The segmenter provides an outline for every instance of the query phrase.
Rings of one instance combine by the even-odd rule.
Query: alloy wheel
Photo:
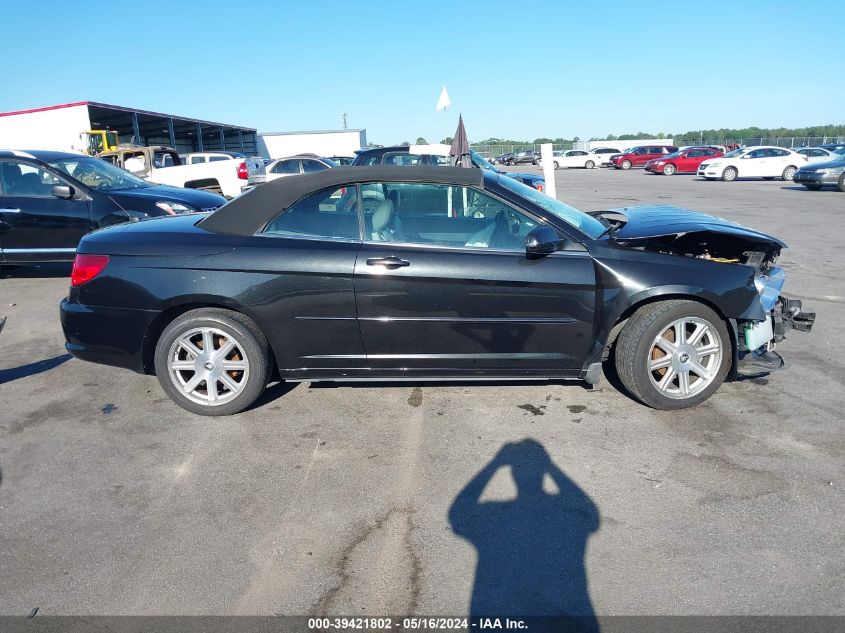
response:
[[[179,336],[170,347],[167,359],[167,365],[170,379],[175,387],[180,390],[185,397],[199,404],[210,406],[216,406],[229,402],[242,392],[249,380],[249,363],[242,344],[231,335],[217,328],[201,327],[192,329]]]
[[[648,373],[653,386],[664,396],[674,399],[686,399],[694,396],[708,387],[717,377],[722,360],[723,348],[722,341],[715,327],[707,320],[697,317],[687,317],[675,321],[668,325],[652,342],[647,360]]]

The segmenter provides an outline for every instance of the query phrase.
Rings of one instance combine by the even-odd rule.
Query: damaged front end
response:
[[[757,292],[759,303],[755,300],[741,313],[724,312],[734,329],[736,343],[734,371],[737,376],[752,376],[773,371],[786,367],[783,358],[775,352],[775,346],[786,337],[787,330],[811,331],[816,313],[802,311],[802,301],[781,295],[786,280],[784,270],[776,265],[777,258],[786,244],[778,239],[722,218],[686,209],[666,206],[619,208],[595,214],[611,225],[608,231],[614,243],[630,249],[700,260],[734,266],[750,267],[753,271],[753,289],[749,280],[746,292]]]
[[[735,372],[741,376],[751,376],[778,370],[785,367],[785,361],[775,350],[775,346],[786,338],[787,330],[794,329],[804,332],[810,332],[816,317],[815,313],[802,311],[802,300],[786,297],[781,294],[785,281],[785,274],[782,268],[773,266],[756,274],[754,283],[759,293],[762,306],[766,316],[763,320],[741,320],[737,322],[738,363]]]

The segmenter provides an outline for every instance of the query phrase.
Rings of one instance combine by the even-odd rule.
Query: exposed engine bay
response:
[[[737,236],[705,231],[701,232],[666,235],[641,239],[624,240],[618,239],[617,241],[630,247],[649,251],[708,260],[722,263],[745,264],[764,271],[774,264],[780,252],[780,247],[774,244],[765,244],[758,241],[744,239]]]
[[[717,262],[749,265],[762,272],[774,265],[783,244],[763,234],[758,233],[724,219],[673,207],[635,207],[628,209],[610,210],[592,214],[608,224],[608,232],[614,241],[632,248],[653,252],[708,260]],[[682,223],[675,222],[675,215],[681,211],[686,221]]]

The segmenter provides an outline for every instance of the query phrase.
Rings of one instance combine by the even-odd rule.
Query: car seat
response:
[[[21,185],[22,172],[20,166],[15,164],[6,164],[2,166],[2,171],[4,183],[4,194],[8,196],[20,195],[22,192],[22,183]]]
[[[392,229],[392,222],[395,210],[393,202],[388,198],[381,202],[372,215],[372,239],[377,241],[390,242],[396,241],[394,233]]]

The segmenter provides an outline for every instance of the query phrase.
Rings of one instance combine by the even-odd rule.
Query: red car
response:
[[[610,157],[610,164],[618,169],[622,169],[626,170],[632,167],[643,167],[649,160],[661,158],[679,151],[676,146],[663,146],[647,145],[632,148],[620,154],[615,154]]]
[[[699,165],[705,160],[723,156],[723,151],[708,147],[693,147],[681,150],[669,155],[655,159],[649,160],[645,165],[645,170],[656,174],[671,175],[678,173],[697,173]]]

